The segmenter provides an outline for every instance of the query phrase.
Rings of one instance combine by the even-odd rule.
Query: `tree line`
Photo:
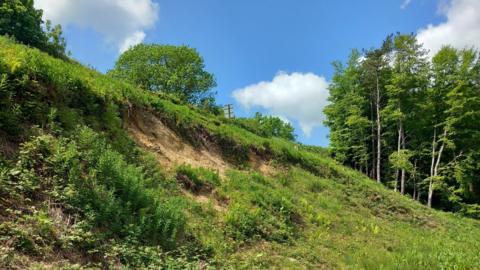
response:
[[[480,216],[480,115],[480,63],[478,51],[474,48],[456,49],[447,45],[430,58],[426,49],[419,43],[414,34],[398,34],[387,36],[380,47],[361,51],[353,49],[346,63],[333,62],[335,71],[330,88],[329,105],[325,108],[326,124],[330,129],[331,150],[335,159],[360,171],[379,182],[403,194],[408,194],[414,199],[445,210],[461,211],[470,215]]]

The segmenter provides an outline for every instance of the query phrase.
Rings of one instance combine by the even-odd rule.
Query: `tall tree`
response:
[[[116,62],[114,69],[109,72],[113,77],[124,79],[134,84],[151,91],[159,91],[173,94],[185,101],[195,104],[199,104],[206,98],[211,98],[212,96],[210,89],[216,85],[215,80],[213,75],[205,71],[203,59],[195,49],[185,46],[178,46],[151,44],[139,44],[123,53]]]
[[[393,50],[392,75],[390,83],[386,87],[389,97],[388,104],[384,112],[388,115],[389,119],[395,121],[397,128],[397,155],[401,155],[406,152],[406,122],[410,119],[413,119],[408,116],[416,111],[416,97],[420,95],[425,91],[429,81],[428,77],[429,71],[428,62],[426,58],[426,52],[418,42],[414,34],[405,35],[399,34],[394,37],[393,42]],[[405,194],[406,168],[398,168],[395,177],[395,184],[400,176],[400,190],[401,194]],[[394,187],[397,188],[397,183]]]
[[[480,202],[480,178],[479,176],[480,168],[480,132],[480,62],[478,52],[472,49],[465,49],[458,52],[459,64],[451,91],[447,94],[448,114],[446,121],[446,129],[450,133],[448,142],[455,147],[455,152],[451,159],[456,160],[462,158],[456,165],[456,180],[461,184],[463,196],[468,200],[476,198],[476,203]]]
[[[382,119],[381,115],[382,105],[382,94],[386,80],[389,76],[390,72],[389,61],[389,55],[392,45],[392,37],[388,35],[381,48],[371,50],[366,52],[366,56],[362,64],[362,77],[363,85],[370,93],[371,104],[373,104],[372,112],[375,111],[375,117],[371,113],[371,119],[372,123],[375,122],[375,128],[371,128],[372,132],[377,134],[372,134],[373,143],[376,141],[376,152],[375,149],[375,143],[372,144],[372,158],[375,168],[373,175],[375,175],[376,181],[380,183],[381,179],[382,149]]]
[[[355,167],[356,169],[368,171],[368,153],[369,131],[370,123],[368,119],[368,100],[360,84],[360,54],[357,50],[353,50],[350,56],[346,68],[341,62],[334,62],[335,73],[329,87],[330,93],[329,99],[330,103],[325,109],[325,113],[329,119],[325,122],[331,128],[330,138],[333,151],[337,160]]]
[[[459,60],[457,50],[451,47],[444,47],[432,58],[432,74],[433,84],[428,90],[427,95],[425,115],[430,119],[427,124],[432,131],[431,156],[430,171],[428,181],[428,194],[427,205],[431,208],[435,182],[438,182],[439,167],[446,143],[448,142],[448,129],[446,123],[448,105],[447,102],[447,94],[455,87]]]
[[[480,63],[478,51],[471,49],[458,50],[448,46],[444,47],[431,59],[426,57],[426,52],[418,42],[413,34],[404,35],[398,34],[394,36],[388,36],[380,48],[368,50],[362,57],[354,50],[345,66],[339,62],[334,63],[335,73],[330,86],[330,103],[325,110],[327,118],[326,124],[331,128],[331,149],[336,159],[364,172],[377,180],[386,183],[386,175],[393,175],[394,188],[403,194],[411,193],[413,199],[424,202],[429,206],[462,212],[470,216],[480,217],[480,110]],[[428,194],[427,198],[422,198],[422,194]]]

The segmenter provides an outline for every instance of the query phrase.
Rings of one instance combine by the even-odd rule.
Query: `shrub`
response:
[[[290,141],[295,141],[296,136],[294,133],[294,129],[290,123],[285,122],[281,119],[277,117],[271,116],[263,116],[261,113],[257,112],[253,118],[240,118],[231,120],[231,122],[251,132],[263,137],[278,137]]]
[[[236,204],[231,207],[225,216],[226,231],[229,235],[235,239],[243,241],[249,239],[268,237],[269,236],[264,234],[267,233],[263,230],[266,224],[264,214],[260,208],[249,209],[239,204]]]
[[[324,188],[324,184],[319,180],[315,179],[310,182],[309,183],[309,190],[316,193],[321,192]]]
[[[20,119],[21,113],[19,107],[15,106],[14,97],[15,99],[15,93],[13,89],[14,86],[13,83],[8,80],[7,74],[1,74],[0,79],[0,130],[4,131],[10,135],[18,135],[20,132],[21,117]],[[2,72],[1,67],[0,72]]]
[[[248,206],[239,204],[234,204],[228,211],[225,216],[226,232],[229,236],[236,240],[243,241],[254,241],[260,239],[264,239],[269,241],[284,242],[288,242],[292,235],[292,228],[263,208],[257,207],[248,208]]]
[[[461,210],[460,208],[459,212],[462,214],[468,217],[479,219],[480,219],[480,205],[478,204],[470,204],[460,203]]]
[[[209,192],[214,188],[220,185],[221,180],[217,172],[212,171],[201,167],[193,168],[189,164],[184,164],[176,168],[177,176],[177,180],[183,184],[185,188],[194,192],[206,191]]]
[[[14,177],[21,184],[25,196],[39,196],[43,193],[52,195],[55,199],[84,216],[91,216],[93,224],[98,228],[109,228],[104,232],[106,236],[133,237],[153,243],[158,243],[167,248],[171,247],[182,233],[185,221],[182,211],[182,204],[177,200],[160,200],[152,189],[147,188],[146,183],[152,183],[151,179],[146,179],[143,168],[127,163],[120,154],[110,149],[103,138],[88,128],[79,128],[77,135],[70,139],[57,139],[48,135],[43,135],[35,138],[23,145],[17,167],[13,169]]]

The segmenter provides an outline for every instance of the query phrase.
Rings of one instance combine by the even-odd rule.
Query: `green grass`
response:
[[[316,147],[304,146],[276,138],[264,138],[246,130],[231,121],[181,103],[171,97],[150,93],[113,79],[75,63],[67,63],[0,36],[0,158],[0,268],[95,268],[121,266],[133,269],[145,268],[190,269],[203,267],[234,269],[269,268],[284,269],[480,269],[480,222],[453,214],[435,211],[385,188],[359,173],[340,165],[328,157],[326,150]],[[169,174],[158,165],[153,155],[136,146],[123,128],[123,121],[130,111],[139,108],[152,111],[187,142],[195,145],[215,145],[234,167],[223,176],[207,169],[182,165]],[[263,175],[249,167],[248,159],[253,153],[270,162],[274,168],[270,175]]]
[[[333,179],[320,179],[310,173],[298,168],[292,168],[288,171],[292,181],[289,187],[284,187],[273,178],[267,178],[267,184],[261,184],[253,180],[245,181],[246,176],[239,172],[232,173],[223,190],[230,198],[232,203],[226,215],[227,228],[232,225],[228,220],[230,212],[243,211],[250,209],[261,209],[273,216],[278,215],[278,209],[300,216],[292,225],[293,232],[286,238],[275,237],[275,230],[269,232],[267,239],[262,231],[254,232],[248,231],[254,237],[249,237],[250,241],[241,241],[236,253],[221,260],[248,268],[257,265],[257,256],[261,257],[266,267],[281,268],[286,265],[316,268],[324,266],[329,268],[372,269],[469,269],[480,267],[478,260],[480,244],[478,233],[480,225],[477,221],[431,210],[397,194],[390,192],[360,176],[354,181],[337,181]],[[255,228],[260,222],[251,222],[251,217],[256,211],[241,215],[247,220],[238,224],[238,231],[243,232],[245,224],[250,224],[249,228]],[[276,228],[285,228],[285,219],[275,219]],[[317,183],[315,192],[311,191],[312,183]],[[261,187],[268,187],[269,192],[264,193]],[[279,200],[288,204],[283,206]],[[274,192],[279,195],[268,194]]]

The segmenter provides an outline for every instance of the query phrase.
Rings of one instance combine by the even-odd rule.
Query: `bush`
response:
[[[167,248],[171,247],[182,234],[185,222],[181,204],[178,200],[162,200],[156,196],[154,189],[147,188],[146,183],[153,183],[150,179],[145,178],[143,168],[127,163],[120,154],[109,148],[104,139],[88,128],[79,128],[77,135],[71,139],[57,139],[48,135],[40,136],[23,145],[17,168],[12,169],[15,180],[19,181],[26,196],[40,196],[49,194],[72,210],[78,209],[79,214],[91,216],[94,224],[97,228],[109,228],[103,232],[107,236],[132,237],[152,243],[157,243]]]
[[[225,217],[226,231],[229,235],[235,239],[244,241],[249,239],[253,239],[257,237],[262,238],[268,237],[267,232],[264,230],[266,226],[265,215],[260,208],[255,208],[249,209],[239,204],[236,204],[230,207]]]
[[[284,121],[277,117],[271,116],[263,116],[261,113],[257,112],[253,118],[241,118],[230,120],[235,124],[251,132],[263,137],[276,137],[284,139],[290,141],[295,141],[296,135],[294,134],[294,130],[293,126],[289,123]]]
[[[14,101],[15,95],[14,87],[13,83],[8,80],[7,74],[1,74],[0,77],[0,130],[4,131],[8,134],[14,136],[19,135],[20,131],[21,117],[20,119],[21,113],[20,109],[16,106]],[[0,72],[2,71],[0,67]]]
[[[321,192],[324,188],[324,184],[321,181],[323,180],[319,180],[315,179],[310,182],[309,183],[309,190],[312,192],[317,193]]]
[[[476,219],[480,219],[480,205],[478,204],[470,204],[460,203],[460,207],[461,207],[459,211],[462,214],[468,217],[474,218]]]
[[[184,164],[176,168],[177,176],[177,180],[183,184],[185,188],[192,191],[196,193],[202,191],[211,192],[215,187],[219,186],[221,181],[218,173],[201,167],[194,168],[187,164]]]

